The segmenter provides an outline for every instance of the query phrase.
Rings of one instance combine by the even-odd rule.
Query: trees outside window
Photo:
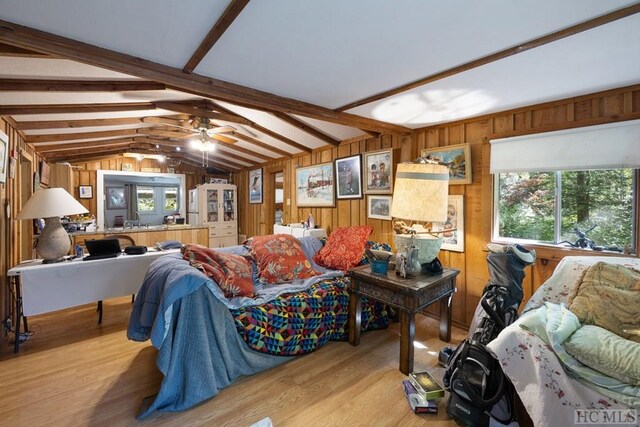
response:
[[[577,235],[573,232],[574,226],[584,231],[595,225],[589,235],[598,245],[634,248],[635,198],[635,190],[636,171],[632,169],[618,169],[614,170],[591,170],[577,171],[501,173],[496,176],[496,186],[498,190],[496,199],[497,237],[509,239],[519,239],[556,244],[563,241],[576,241]]]

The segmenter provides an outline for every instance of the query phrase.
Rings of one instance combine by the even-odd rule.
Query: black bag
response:
[[[508,424],[515,420],[515,407],[513,386],[503,372],[499,363],[484,346],[490,342],[507,326],[514,322],[518,316],[517,311],[523,295],[521,286],[524,275],[523,269],[525,265],[512,254],[491,254],[487,257],[490,274],[490,281],[485,287],[480,303],[476,311],[470,330],[470,337],[461,343],[449,358],[446,366],[443,382],[446,390],[451,392],[446,412],[457,421],[466,426],[488,426],[490,417],[504,424]]]

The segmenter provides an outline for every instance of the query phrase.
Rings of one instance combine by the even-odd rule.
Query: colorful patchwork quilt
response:
[[[231,310],[237,330],[252,350],[275,355],[298,355],[312,352],[330,340],[346,340],[348,336],[348,321],[349,299],[348,289],[349,279],[341,277],[318,282],[305,291],[292,294],[284,294],[266,304]],[[389,321],[385,305],[363,297],[362,306],[362,331],[388,328]]]

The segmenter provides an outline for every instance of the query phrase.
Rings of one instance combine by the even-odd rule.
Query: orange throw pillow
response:
[[[326,268],[345,271],[358,265],[362,257],[368,237],[373,231],[372,226],[353,226],[351,227],[340,227],[334,230],[330,235],[326,244],[314,257],[314,261],[318,264]]]
[[[260,236],[254,237],[250,243],[251,252],[257,263],[259,271],[259,276],[261,281],[272,284],[290,282],[294,279],[302,279],[311,277],[317,274],[306,257],[297,239],[291,235],[283,234],[275,234],[277,235]]]
[[[230,298],[243,296],[250,297],[254,297],[254,290],[251,263],[245,258],[238,255],[218,251],[196,244],[189,244],[184,246],[181,250],[184,259],[215,281],[224,293],[225,297]]]

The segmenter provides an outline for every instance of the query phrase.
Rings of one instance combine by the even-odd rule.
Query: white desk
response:
[[[14,284],[16,296],[16,343],[13,351],[18,352],[21,317],[31,316],[112,298],[136,294],[139,290],[151,262],[161,256],[180,251],[176,249],[167,251],[150,251],[141,255],[131,255],[123,254],[117,257],[91,261],[74,260],[51,264],[42,264],[41,260],[25,262],[8,270],[7,274]],[[24,319],[25,331],[28,323]]]
[[[307,236],[313,236],[319,238],[327,237],[326,230],[317,228],[311,229],[300,227],[294,227],[274,224],[274,234],[288,234],[292,235],[297,238]]]

